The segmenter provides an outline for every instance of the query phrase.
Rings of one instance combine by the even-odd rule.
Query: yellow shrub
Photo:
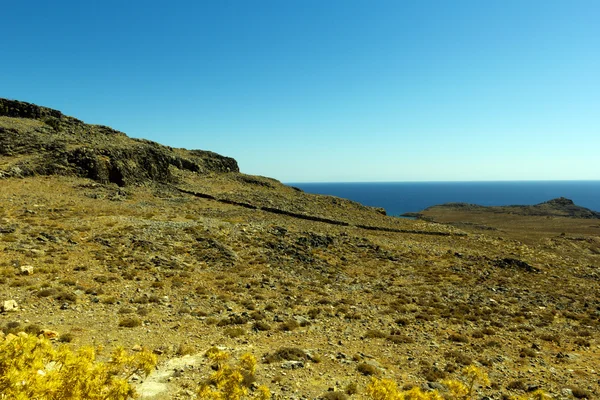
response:
[[[419,388],[415,387],[407,391],[399,391],[395,382],[391,380],[373,378],[367,388],[367,395],[374,400],[443,400],[443,397],[436,391],[423,391]]]
[[[517,396],[511,397],[511,400],[547,400],[551,399],[551,396],[550,396],[541,390],[539,389],[533,392],[533,393],[521,396]]]
[[[216,370],[210,377],[208,381],[201,385],[198,393],[199,399],[216,400],[240,400],[249,395],[248,390],[248,384],[254,380],[254,374],[256,370],[256,358],[250,354],[244,354],[236,365],[228,365],[224,363],[230,358],[228,353],[214,349],[210,349],[206,355],[213,362],[213,366]],[[257,390],[253,393],[252,398],[263,400],[270,400],[271,394],[268,388],[264,386],[259,386]]]
[[[17,336],[8,338],[0,342],[0,388],[1,398],[20,400],[31,399],[63,399],[67,400],[96,399],[124,400],[134,395],[135,391],[128,381],[132,375],[138,373],[149,374],[156,364],[157,360],[155,355],[148,351],[143,351],[135,355],[129,355],[121,348],[114,351],[110,360],[104,363],[96,361],[96,351],[90,347],[83,347],[74,352],[64,345],[57,350],[47,339],[21,333]]]
[[[401,399],[400,394],[398,391],[396,383],[393,380],[372,378],[371,383],[367,386],[366,391],[370,398],[374,400],[394,400]]]
[[[444,380],[442,382],[449,390],[453,398],[459,400],[467,400],[471,398],[476,384],[487,385],[490,383],[489,379],[486,373],[473,365],[471,365],[464,368],[462,372],[464,382],[459,380]]]
[[[444,398],[438,391],[424,391],[416,387],[406,391],[399,391],[395,382],[391,380],[373,378],[367,387],[366,392],[370,399],[375,400],[441,400],[449,398],[455,400],[467,400],[471,399],[476,385],[489,385],[490,381],[486,373],[475,366],[471,365],[463,369],[462,374],[462,380],[445,380],[441,382],[449,389]],[[539,390],[529,395],[522,397],[516,397],[512,400],[547,400],[547,397],[543,391]]]

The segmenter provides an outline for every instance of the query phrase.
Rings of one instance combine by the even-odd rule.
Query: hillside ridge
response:
[[[124,133],[106,126],[87,124],[78,119],[67,116],[57,110],[19,101],[0,98],[0,155],[8,158],[0,166],[0,177],[22,177],[38,175],[71,175],[89,178],[102,183],[114,183],[120,186],[125,186],[153,182],[172,183],[178,180],[177,175],[182,171],[188,171],[199,174],[205,174],[213,172],[239,172],[237,161],[210,151],[196,150],[176,149],[143,139],[130,138]]]
[[[67,116],[60,111],[24,102],[0,98],[0,178],[20,178],[40,176],[73,176],[91,179],[101,184],[113,184],[125,188],[135,186],[160,186],[163,190],[175,191],[223,203],[300,219],[342,226],[353,226],[363,229],[411,234],[448,235],[464,233],[433,226],[423,227],[405,227],[401,221],[386,217],[385,210],[367,206],[345,199],[307,194],[298,189],[287,186],[272,178],[242,174],[235,159],[209,151],[174,148],[144,139],[129,138],[125,133],[103,125],[87,124],[76,118]],[[351,217],[339,218],[346,214]]]

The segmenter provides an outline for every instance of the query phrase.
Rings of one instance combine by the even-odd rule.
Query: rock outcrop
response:
[[[38,106],[33,104],[19,101],[4,99],[0,98],[0,115],[17,118],[40,119],[50,117],[59,119],[65,116],[60,111],[51,109],[50,108]]]
[[[237,163],[233,158],[223,156],[209,151],[176,149],[150,141],[130,138],[123,133],[103,125],[89,125],[75,118],[66,116],[59,111],[23,102],[4,99],[0,99],[0,156],[7,157],[7,162],[0,166],[0,177],[19,177],[56,174],[65,175],[69,174],[90,178],[102,183],[114,183],[121,186],[151,182],[171,183],[176,181],[177,170],[203,174],[211,172],[240,172]]]

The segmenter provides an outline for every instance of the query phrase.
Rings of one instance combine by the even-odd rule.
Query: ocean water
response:
[[[558,197],[565,197],[573,200],[576,204],[600,212],[600,180],[598,181],[514,181],[492,182],[401,182],[379,183],[287,183],[310,193],[331,195],[356,201],[365,205],[385,208],[389,215],[396,216],[408,212],[416,212],[431,206],[451,202],[463,202],[487,206],[498,205],[534,205]]]

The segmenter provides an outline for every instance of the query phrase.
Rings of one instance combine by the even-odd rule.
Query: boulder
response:
[[[292,370],[295,369],[304,368],[305,365],[304,362],[300,361],[287,361],[283,363],[282,362],[281,367],[284,369],[288,369]]]
[[[14,300],[5,300],[2,305],[2,312],[14,312],[18,311],[18,305],[16,301]]]
[[[20,267],[20,274],[23,275],[33,275],[34,267],[30,265],[25,265]]]

